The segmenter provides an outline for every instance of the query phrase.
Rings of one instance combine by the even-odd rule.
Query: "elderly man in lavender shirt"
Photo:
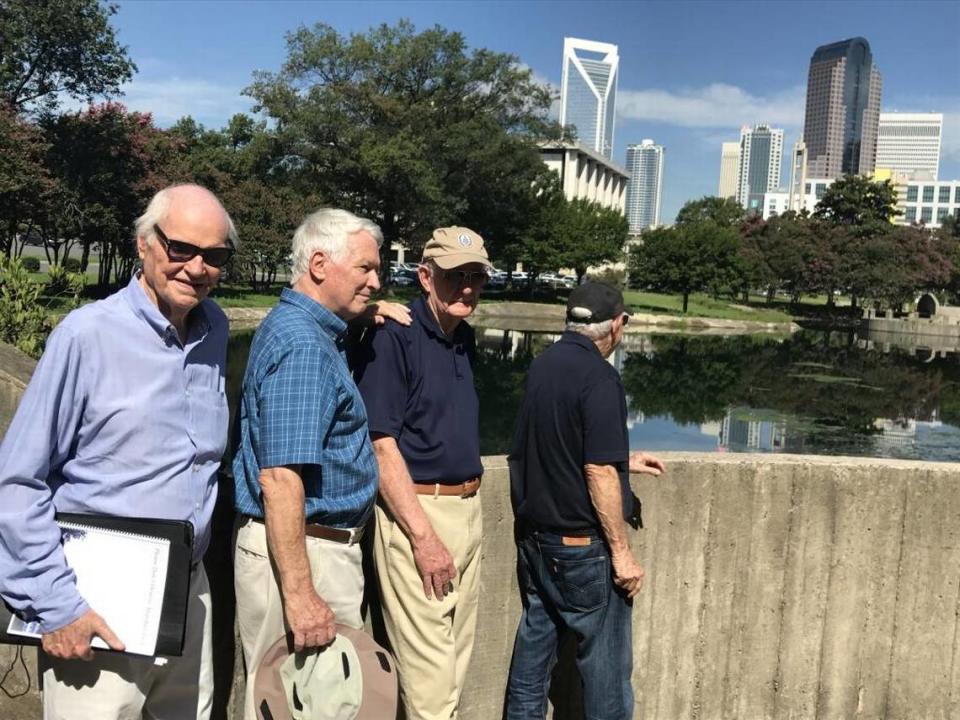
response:
[[[212,695],[209,586],[200,560],[208,544],[218,468],[227,440],[228,417],[224,386],[228,321],[208,296],[238,240],[229,214],[209,191],[191,184],[160,190],[136,223],[136,244],[143,268],[119,293],[70,313],[55,329],[0,448],[0,595],[15,611],[41,626],[44,718],[96,719],[115,718],[208,718]],[[165,663],[132,655],[92,652],[90,642],[97,635],[114,649],[124,649],[120,640],[78,591],[75,576],[65,562],[54,514],[59,511],[186,520],[193,524],[196,536],[184,654]]]

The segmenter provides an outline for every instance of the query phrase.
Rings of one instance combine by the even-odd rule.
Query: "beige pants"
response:
[[[283,614],[282,597],[267,546],[265,525],[248,519],[238,526],[236,533],[234,563],[237,619],[247,671],[244,710],[246,720],[256,720],[253,692],[254,679],[262,657],[266,650],[288,631]],[[348,545],[306,536],[306,547],[314,585],[319,596],[329,605],[338,623],[362,629],[361,603],[364,585],[360,544]]]
[[[95,651],[94,660],[60,660],[39,652],[39,663],[42,674],[43,717],[47,720],[140,720],[146,718],[161,720],[207,719],[210,715],[213,689],[210,591],[206,574],[201,565],[192,575],[183,657],[168,658],[165,665],[158,665],[153,658]]]
[[[378,505],[376,509],[376,536],[374,542],[374,558],[381,594],[385,624],[397,664],[401,698],[409,720],[449,720],[457,717],[459,702],[474,641],[477,617],[482,523],[481,506],[478,494],[470,498],[419,495],[419,500],[431,524],[453,557],[459,575],[453,582],[454,590],[442,600],[427,599],[414,560],[411,546],[405,534],[388,513]]]

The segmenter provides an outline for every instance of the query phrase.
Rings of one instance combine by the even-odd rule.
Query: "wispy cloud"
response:
[[[249,112],[252,104],[251,99],[241,95],[242,87],[233,87],[201,79],[186,79],[173,77],[162,80],[135,80],[123,88],[124,94],[122,100],[129,109],[152,113],[156,123],[162,126],[169,125],[185,115],[190,115],[200,122],[215,127],[223,126],[234,113]]]
[[[631,90],[622,88],[618,93],[618,115],[621,120],[656,121],[685,127],[706,128],[730,127],[738,128],[742,125],[763,122],[777,127],[796,128],[802,126],[806,87],[800,85],[765,96],[753,95],[739,87],[721,83],[715,83],[702,87],[675,91],[655,89]]]

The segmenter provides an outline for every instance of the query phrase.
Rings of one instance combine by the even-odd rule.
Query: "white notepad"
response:
[[[166,582],[170,543],[168,539],[136,534],[66,522],[59,522],[63,535],[63,549],[67,562],[76,574],[79,593],[93,610],[100,614],[125,645],[127,653],[153,656],[155,652]],[[8,634],[29,637],[40,637],[39,625],[34,622],[24,622],[14,615],[7,630]],[[93,647],[107,649],[107,644],[98,637],[91,642]]]

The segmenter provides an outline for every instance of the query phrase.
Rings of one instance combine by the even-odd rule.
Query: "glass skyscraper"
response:
[[[618,69],[619,60],[616,45],[573,38],[564,38],[564,44],[561,95],[560,124],[575,126],[580,144],[608,158],[612,155]]]
[[[874,171],[882,82],[879,70],[873,62],[869,44],[864,38],[858,37],[816,48],[809,67],[803,139],[808,152],[808,173],[810,177],[835,178],[845,174],[868,175]]]
[[[746,126],[742,127],[739,151],[736,199],[746,209],[756,210],[761,208],[764,194],[778,189],[780,185],[784,131],[760,124],[753,127]]]
[[[655,144],[652,139],[645,139],[638,145],[629,145],[627,149],[626,168],[629,175],[626,197],[626,211],[630,232],[635,233],[660,225],[660,214],[662,187],[664,147]]]

